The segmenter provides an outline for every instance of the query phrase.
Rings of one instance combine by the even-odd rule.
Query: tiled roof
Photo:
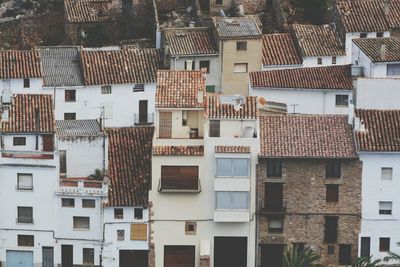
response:
[[[153,149],[153,156],[203,156],[204,154],[204,147],[200,145],[196,146],[154,146]]]
[[[341,66],[318,67],[287,69],[266,71],[250,72],[250,82],[252,87],[269,88],[292,88],[317,89],[352,90],[353,87],[351,73],[351,69],[349,65],[345,65]]]
[[[172,56],[183,55],[199,55],[216,54],[218,53],[217,49],[210,32],[207,28],[179,28],[177,29],[165,29],[164,34]]]
[[[352,158],[356,157],[355,143],[353,137],[352,126],[348,124],[347,116],[339,115],[273,115],[269,116],[264,116],[260,117],[260,147],[261,149],[260,156],[265,157],[290,158]]]
[[[324,25],[320,26],[314,25],[306,25],[294,24],[293,27],[294,34],[302,55],[303,57],[316,56],[341,56],[345,55],[345,52],[341,45],[340,41],[333,28],[329,25]]]
[[[217,145],[219,146],[215,146],[215,153],[250,153],[251,151],[250,146],[235,146]]]
[[[366,0],[364,1],[338,1],[336,6],[341,18],[342,23],[344,27],[345,32],[368,32],[385,31],[389,30],[383,11],[383,1],[379,0]]]
[[[389,27],[392,28],[400,28],[400,0],[390,0],[390,6],[388,15],[386,16],[385,17]]]
[[[52,97],[51,95],[43,94],[18,94],[13,98],[7,121],[2,122],[1,127],[1,131],[9,133],[32,133],[36,132],[41,133],[54,133],[55,129],[54,124],[55,124]]]
[[[57,136],[64,137],[81,137],[96,136],[100,136],[101,134],[101,129],[99,123],[95,120],[57,120],[56,123],[56,130]]]
[[[72,47],[64,46],[56,46],[52,47],[39,47],[40,56],[42,61],[44,77],[44,86],[84,86],[82,70],[81,71],[80,63],[79,48],[71,46]]]
[[[81,53],[84,76],[86,85],[98,85],[117,84],[130,83],[134,84],[149,83],[154,83],[156,79],[156,70],[161,67],[162,58],[160,50],[152,49],[123,49],[125,50],[95,51],[83,50]]]
[[[400,151],[400,110],[364,110],[360,109],[356,111],[356,116],[364,122],[365,131],[357,131],[356,136],[358,148],[359,151],[379,151],[383,152]]]
[[[30,78],[40,78],[43,76],[41,67],[40,58],[38,51],[28,51],[6,50],[0,50],[0,79],[7,79]]]
[[[218,34],[221,39],[228,38],[235,38],[239,37],[246,38],[250,38],[261,37],[262,32],[256,17],[252,16],[247,16],[243,17],[213,17],[213,22]]]
[[[262,53],[263,51],[263,65],[298,65],[302,64],[301,58],[290,35],[286,33],[282,33],[278,34],[266,34],[262,36],[263,46]]]
[[[205,79],[201,71],[177,71],[163,70],[157,72],[156,107],[167,108],[203,108],[205,105],[206,96],[205,85]]]
[[[387,38],[361,38],[353,39],[353,41],[367,57],[371,59],[372,62],[387,62],[400,61],[400,39],[393,37],[389,37]],[[382,45],[384,45],[384,54],[382,54]]]
[[[235,110],[233,102],[232,104],[222,103],[219,95],[209,95],[207,98],[207,116],[210,118],[233,119],[254,119],[258,118],[258,106],[257,97],[253,96],[248,96],[244,97],[244,102],[239,110]]]
[[[64,0],[65,12],[65,16],[67,21],[71,23],[83,23],[98,22],[109,21],[113,20],[113,17],[107,14],[106,14],[112,1],[106,0]]]
[[[109,138],[109,149],[108,153],[110,188],[108,198],[108,206],[147,206],[148,196],[148,192],[151,182],[151,162],[152,140],[154,129],[153,127],[133,127],[129,128],[111,128],[106,130]]]

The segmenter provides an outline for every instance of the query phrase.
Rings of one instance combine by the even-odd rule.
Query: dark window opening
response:
[[[328,160],[326,163],[326,178],[340,178],[341,174],[341,164],[340,160]]]
[[[82,208],[95,208],[95,200],[93,199],[82,199]]]
[[[283,259],[284,249],[285,245],[281,244],[264,244],[266,245],[261,245],[261,267],[283,267]],[[247,265],[242,265],[245,266]]]
[[[237,42],[236,43],[236,47],[237,51],[247,51],[247,42],[243,41],[239,41]]]
[[[345,244],[340,244],[339,247],[339,265],[350,265],[352,264],[351,251],[351,245]]]
[[[76,113],[64,113],[64,120],[76,120]]]
[[[381,32],[377,32],[376,35],[376,37],[380,38],[378,37],[383,37],[383,34],[385,33]]]
[[[141,208],[135,208],[134,211],[134,217],[136,220],[140,220],[143,219],[143,209]]]
[[[360,38],[366,38],[367,37],[367,33],[360,33]]]
[[[210,73],[210,61],[200,61],[199,64],[199,69],[201,70],[205,68],[206,69],[206,73]]]
[[[327,254],[329,255],[333,255],[335,252],[335,246],[331,245],[328,245],[327,248]]]
[[[25,146],[26,144],[26,137],[13,137],[13,145],[16,146]]]
[[[18,215],[17,222],[20,223],[33,223],[33,208],[31,207],[18,207],[17,210]]]
[[[283,201],[283,184],[281,183],[266,183],[265,186],[265,192],[264,201],[265,199],[264,207],[266,211],[277,212],[283,211],[284,210]]]
[[[161,190],[167,189],[190,190],[198,190],[198,180],[199,170],[198,166],[161,166]]]
[[[65,102],[75,102],[76,100],[76,90],[65,90]]]
[[[83,248],[83,264],[87,264],[92,265],[94,264],[94,249],[92,248]]]
[[[247,266],[247,237],[214,237],[214,267],[238,267]]]
[[[326,201],[329,202],[338,202],[339,200],[339,186],[337,185],[326,185]]]
[[[220,121],[218,120],[210,120],[210,137],[220,137]]]
[[[379,251],[382,252],[386,252],[390,250],[390,238],[384,237],[385,238],[380,238],[379,241]]]
[[[282,160],[280,159],[268,159],[267,162],[267,177],[282,177]]]
[[[335,106],[340,107],[348,107],[349,103],[349,96],[347,95],[336,95],[335,98]]]
[[[30,79],[26,78],[23,80],[23,87],[25,88],[29,88],[30,86]]]
[[[121,208],[114,208],[114,218],[117,219],[123,219],[123,209]]]
[[[324,235],[325,233],[324,240],[327,243],[335,243],[337,242],[338,228],[338,217],[336,216],[325,216],[325,230]]]
[[[62,207],[75,207],[75,199],[71,198],[62,198]]]
[[[133,88],[133,92],[140,92],[144,91],[144,84],[135,84]]]
[[[360,256],[363,257],[369,257],[370,255],[370,237],[361,237],[361,243]]]
[[[18,246],[26,246],[33,247],[34,245],[34,236],[32,235],[19,235],[17,236],[18,242]]]

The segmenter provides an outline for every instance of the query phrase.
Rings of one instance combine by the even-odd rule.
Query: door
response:
[[[164,267],[194,267],[195,265],[195,246],[164,246]]]
[[[42,267],[54,267],[54,251],[53,247],[42,247]]]
[[[146,100],[140,100],[139,103],[139,123],[147,123],[148,121],[148,101]]]
[[[282,267],[283,265],[283,259],[284,245],[278,244],[268,244],[264,245],[261,245],[261,267]]]
[[[364,257],[369,257],[370,255],[370,237],[361,237],[361,247],[360,252],[361,250],[361,255],[359,256]]]
[[[15,251],[7,250],[6,253],[6,267],[33,267],[33,252],[31,251]]]
[[[225,266],[234,267],[247,267],[247,237],[214,237],[214,267],[227,267]]]
[[[172,112],[160,112],[159,115],[159,137],[162,138],[171,138],[172,134]]]
[[[265,209],[268,211],[282,211],[283,207],[283,184],[281,183],[266,183],[265,186]]]
[[[119,250],[119,267],[148,267],[148,251],[146,250]]]
[[[43,138],[43,151],[52,151],[54,150],[53,143],[53,135],[49,135],[47,134],[42,136]]]
[[[62,256],[61,263],[61,267],[73,267],[73,245],[62,245],[61,248],[61,258]]]

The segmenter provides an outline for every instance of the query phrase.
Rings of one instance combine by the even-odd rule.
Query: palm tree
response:
[[[375,267],[379,266],[378,264],[382,261],[378,259],[374,261],[372,261],[372,256],[367,257],[367,256],[365,257],[360,257],[355,260],[352,265],[352,267]]]
[[[283,266],[286,267],[323,267],[323,265],[317,263],[318,260],[319,262],[320,256],[315,253],[311,248],[306,248],[302,250],[296,245],[293,245],[293,246],[285,251],[283,259]]]
[[[395,253],[391,251],[388,252],[389,256],[384,257],[383,261],[384,260],[386,262],[393,260],[399,262],[400,264],[400,254]],[[400,246],[400,242],[398,242],[397,245]]]

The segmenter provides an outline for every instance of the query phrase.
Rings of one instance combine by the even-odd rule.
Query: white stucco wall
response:
[[[43,87],[43,82],[42,78],[30,78],[30,87],[28,88],[24,88],[24,82],[23,84],[24,79],[0,79],[0,96],[4,89],[8,89],[8,85],[11,92],[13,94],[19,93],[30,94],[36,94],[41,93],[43,92],[42,85]],[[5,81],[8,80],[9,82]]]
[[[354,52],[352,49],[353,44],[352,39],[359,38],[360,38],[360,32],[356,32],[352,33],[346,33],[345,36],[345,40],[346,60],[346,64],[351,64],[352,62],[352,53]],[[368,32],[366,38],[376,38],[377,36],[377,32]],[[390,33],[389,31],[385,31],[384,33],[383,31],[383,37],[390,37]]]
[[[347,64],[346,61],[346,57],[344,56],[336,56],[336,64],[332,64],[332,56],[317,56],[313,57],[303,57],[303,67],[315,67],[328,66],[343,65]],[[322,63],[320,66],[318,63],[318,58],[320,58],[322,59]]]
[[[400,79],[390,79],[358,78],[356,84],[356,107],[362,109],[400,109],[400,89]]]

